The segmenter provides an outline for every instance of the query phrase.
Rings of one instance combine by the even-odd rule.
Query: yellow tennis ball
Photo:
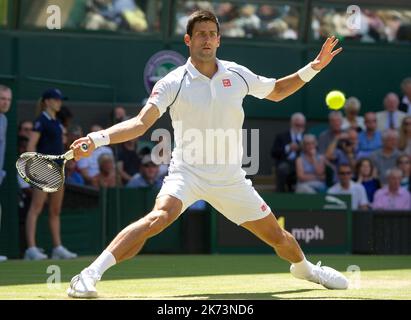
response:
[[[344,106],[345,102],[345,96],[342,92],[337,90],[333,90],[328,93],[325,100],[327,105],[330,109],[336,110],[340,109]]]

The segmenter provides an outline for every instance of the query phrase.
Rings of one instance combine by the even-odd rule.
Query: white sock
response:
[[[295,273],[300,276],[304,278],[311,276],[312,272],[312,269],[314,265],[310,262],[304,257],[305,258],[301,261],[297,263],[293,263]]]
[[[95,271],[101,276],[103,275],[105,271],[111,267],[116,264],[116,262],[115,258],[112,253],[106,250],[105,249],[102,253],[88,268],[93,270]]]

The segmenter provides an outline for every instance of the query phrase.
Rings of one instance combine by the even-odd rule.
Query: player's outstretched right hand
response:
[[[72,143],[70,147],[74,152],[74,157],[75,161],[77,161],[81,159],[81,158],[88,157],[92,154],[95,149],[95,145],[93,141],[88,137],[83,137],[76,140]],[[85,151],[84,144],[88,146],[87,147]]]

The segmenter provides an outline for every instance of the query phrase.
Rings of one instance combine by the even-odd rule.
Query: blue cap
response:
[[[67,96],[66,98],[61,91],[62,90],[60,90],[56,88],[49,88],[51,89],[47,89],[42,95],[42,100],[50,99],[67,100]]]

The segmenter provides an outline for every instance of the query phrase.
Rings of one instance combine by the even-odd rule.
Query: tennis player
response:
[[[295,238],[288,232],[280,227],[272,211],[245,177],[245,172],[241,167],[241,161],[226,161],[222,163],[217,156],[217,163],[213,163],[210,159],[219,155],[214,147],[202,155],[191,157],[192,150],[196,150],[196,144],[181,137],[181,133],[191,133],[196,132],[205,137],[210,130],[229,130],[240,131],[244,122],[243,99],[247,94],[277,102],[289,96],[301,88],[330,63],[335,56],[341,52],[342,48],[334,50],[338,42],[333,36],[327,39],[316,59],[295,73],[277,80],[256,75],[247,68],[232,62],[216,59],[216,53],[220,43],[219,23],[215,15],[208,11],[195,11],[189,18],[184,41],[189,48],[190,57],[185,65],[172,71],[155,85],[147,103],[136,117],[101,131],[92,133],[75,141],[72,145],[76,160],[88,156],[97,148],[104,145],[119,143],[142,136],[169,108],[173,126],[176,145],[173,151],[169,172],[157,197],[153,210],[142,218],[123,229],[95,261],[73,278],[67,291],[69,296],[79,298],[97,297],[96,285],[106,270],[116,264],[133,257],[140,251],[146,240],[159,233],[172,223],[186,208],[199,199],[205,200],[230,220],[250,231],[274,249],[278,256],[290,262],[290,270],[293,276],[320,284],[329,289],[347,289],[348,280],[336,270],[307,261]],[[79,148],[82,143],[89,144],[89,150],[85,153]],[[242,159],[242,149],[238,147],[234,158]],[[225,149],[221,154],[232,156],[232,150]]]

